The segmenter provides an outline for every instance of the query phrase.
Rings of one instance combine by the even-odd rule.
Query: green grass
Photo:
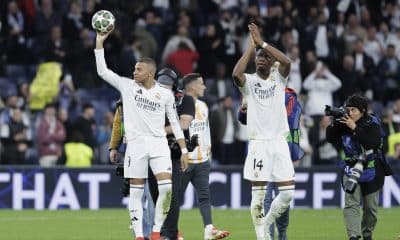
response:
[[[97,211],[84,210],[76,211],[63,210],[57,211],[42,211],[26,210],[20,211],[0,210],[0,240],[101,240],[122,240],[133,239],[128,228],[129,223],[128,212],[124,209],[104,209]],[[311,210],[306,209],[293,209],[290,214],[290,223],[288,231],[289,240],[312,239],[337,240],[347,239],[343,223],[342,213],[340,209]],[[219,227],[231,231],[231,236],[227,239],[238,240],[251,240],[255,238],[249,210],[219,210],[213,209],[214,224]],[[375,240],[396,240],[400,233],[400,207],[390,209],[380,209],[378,222],[375,233]],[[181,212],[180,227],[184,234],[186,240],[202,240],[203,228],[198,209]]]

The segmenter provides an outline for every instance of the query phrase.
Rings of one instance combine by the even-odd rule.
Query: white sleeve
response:
[[[107,67],[104,55],[104,49],[95,49],[94,52],[95,52],[96,66],[98,75],[107,82],[117,89],[121,91],[120,86],[122,78],[120,76],[109,69]]]
[[[338,90],[342,85],[341,80],[334,75],[329,71],[327,71],[326,76],[329,81],[328,81],[329,83],[327,87],[329,90],[334,91]]]
[[[252,75],[250,74],[244,73],[245,79],[244,85],[242,87],[238,86],[239,89],[242,94],[242,95],[246,96],[249,95],[249,83],[251,80]]]
[[[308,75],[303,83],[303,88],[306,90],[313,90],[311,89],[315,88],[315,79],[316,75],[313,71],[312,73]]]
[[[171,93],[166,103],[166,114],[173,132],[176,139],[183,139],[184,137],[184,135],[179,123],[178,115],[177,115],[174,97],[173,97],[172,93]]]

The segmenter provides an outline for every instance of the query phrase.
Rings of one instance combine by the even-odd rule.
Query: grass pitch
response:
[[[124,209],[103,209],[98,211],[83,210],[75,211],[66,210],[54,211],[42,211],[26,210],[20,211],[0,210],[0,240],[127,240],[133,238],[128,228],[129,222],[128,212]],[[290,223],[287,237],[291,240],[315,239],[334,240],[342,240],[347,239],[345,231],[341,209],[312,210],[308,209],[295,209],[290,211]],[[232,235],[226,239],[238,240],[254,240],[255,236],[249,210],[221,210],[213,209],[213,215],[214,225],[230,231]],[[400,208],[379,209],[378,222],[374,236],[374,240],[397,240],[400,234]],[[198,209],[181,212],[180,227],[186,240],[202,240],[203,234],[203,227]]]

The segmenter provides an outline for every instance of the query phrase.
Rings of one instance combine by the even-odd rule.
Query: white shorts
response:
[[[168,173],[172,174],[172,164],[170,156],[170,150],[168,146],[167,138],[155,137],[139,137],[136,139],[128,142],[124,160],[124,178],[142,178],[140,179],[148,178],[148,168],[150,164],[150,166],[155,176],[160,173]]]
[[[244,178],[251,181],[283,182],[286,181],[294,180],[294,168],[291,160],[289,148],[285,138],[280,139],[268,140],[249,140],[248,154],[244,166]]]

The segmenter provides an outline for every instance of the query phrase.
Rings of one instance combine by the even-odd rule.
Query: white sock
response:
[[[130,193],[128,205],[129,213],[130,213],[131,223],[136,237],[143,237],[143,210],[142,201],[141,201],[144,191],[144,186],[143,184],[137,185],[130,184]]]
[[[155,209],[155,217],[154,221],[153,232],[160,232],[161,228],[168,213],[170,208],[172,193],[172,181],[170,180],[160,180],[162,181],[158,181],[158,189],[159,193]]]
[[[258,239],[264,239],[265,218],[264,209],[264,200],[266,192],[266,186],[252,186],[252,196],[250,208],[252,218],[257,238]]]
[[[279,193],[271,203],[271,207],[266,216],[266,226],[268,229],[271,224],[275,222],[275,219],[279,217],[282,213],[286,211],[286,210],[289,206],[294,194],[294,187],[293,185],[291,186],[287,186],[279,187]]]

